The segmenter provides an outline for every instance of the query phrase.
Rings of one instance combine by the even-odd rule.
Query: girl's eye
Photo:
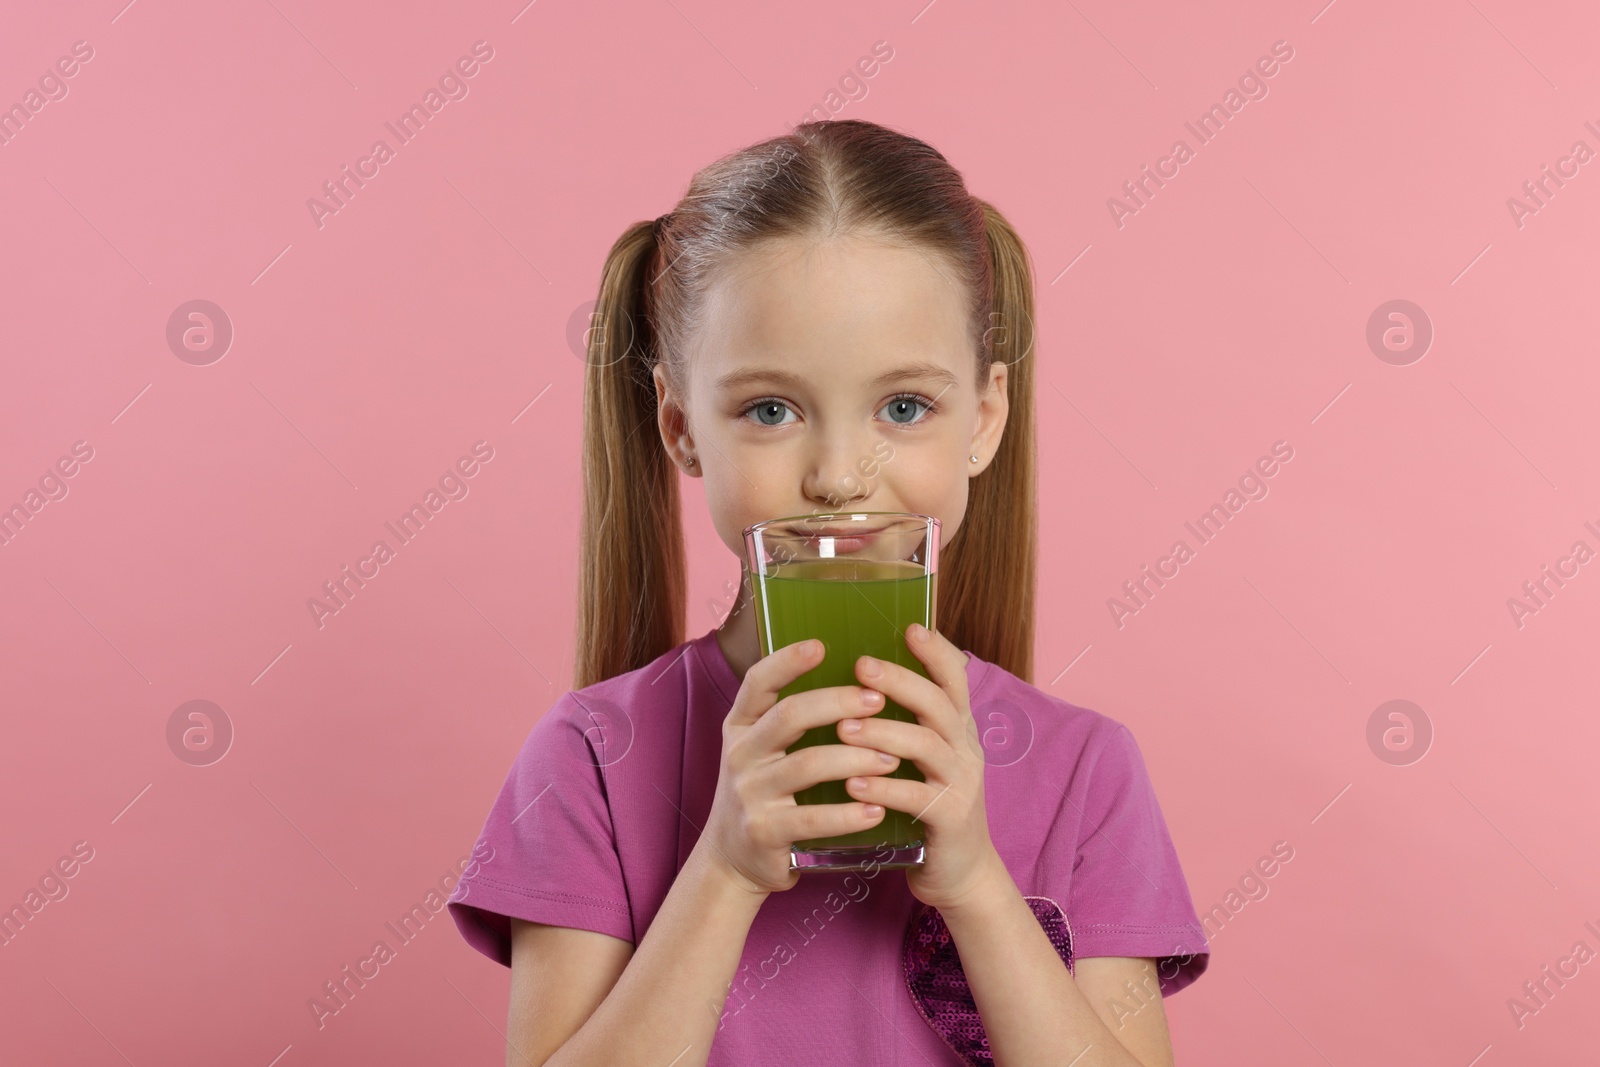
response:
[[[899,395],[891,399],[882,410],[890,413],[890,421],[900,425],[910,425],[921,420],[935,409],[932,401],[918,395],[909,393]],[[919,414],[915,409],[919,407],[923,409]]]
[[[785,403],[774,398],[765,398],[755,402],[745,409],[743,414],[747,416],[754,411],[757,421],[763,425],[779,425],[784,424],[783,414],[793,411]]]
[[[880,410],[889,413],[889,421],[897,425],[911,425],[920,421],[937,408],[931,400],[918,394],[907,393],[895,396]],[[793,414],[792,409],[784,402],[775,398],[763,398],[750,404],[741,414],[745,417],[753,415],[759,424],[770,426],[784,425],[793,420],[785,419],[785,414]]]

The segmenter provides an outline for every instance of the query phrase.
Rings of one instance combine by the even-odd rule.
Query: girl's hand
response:
[[[876,776],[896,768],[900,761],[860,744],[816,745],[785,753],[810,728],[878,713],[884,706],[883,694],[856,686],[822,687],[778,699],[779,691],[823,660],[821,642],[803,640],[779,649],[750,667],[723,725],[723,748],[716,793],[702,838],[712,847],[704,859],[718,866],[743,888],[761,894],[793,888],[802,873],[789,867],[790,850],[794,841],[854,832],[879,824],[885,815],[881,806],[873,810],[869,802],[797,805],[793,793],[818,783],[855,776]]]
[[[862,776],[847,781],[849,795],[919,817],[925,826],[925,865],[905,870],[911,893],[925,903],[944,910],[967,901],[986,879],[1005,869],[989,835],[983,788],[984,754],[969,703],[966,655],[941,635],[914,624],[907,629],[907,645],[928,671],[931,681],[903,666],[864,656],[857,659],[856,675],[865,685],[882,692],[916,716],[917,724],[882,718],[850,718],[840,722],[839,735],[847,744],[890,753],[913,762],[923,773],[925,781]]]

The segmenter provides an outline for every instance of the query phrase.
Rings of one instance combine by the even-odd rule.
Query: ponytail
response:
[[[582,467],[583,489],[574,688],[579,689],[645,665],[682,642],[686,600],[685,557],[677,470],[668,457],[656,424],[655,388],[651,371],[657,355],[651,314],[646,306],[648,274],[657,258],[657,226],[649,221],[632,224],[608,253],[586,343]]]
[[[998,450],[984,471],[972,479],[966,514],[953,540],[942,548],[937,597],[938,630],[954,644],[1032,684],[1037,542],[1035,419],[1035,346],[1033,277],[1026,249],[1011,225],[989,204],[981,201],[993,278],[993,308],[984,336],[983,380],[991,361],[1007,364],[1008,415]]]

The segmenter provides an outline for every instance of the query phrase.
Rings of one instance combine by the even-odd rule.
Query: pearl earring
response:
[[[978,462],[978,457],[975,455],[970,456],[970,461],[974,463]]]

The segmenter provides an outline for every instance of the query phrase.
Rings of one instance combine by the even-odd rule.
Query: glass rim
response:
[[[832,520],[849,522],[884,517],[901,520],[916,520],[906,525],[931,527],[935,529],[942,529],[941,521],[937,517],[922,513],[898,511],[869,511],[847,511],[777,517],[752,524],[744,528],[742,535],[746,540],[754,533],[766,533],[769,527],[787,524]]]

